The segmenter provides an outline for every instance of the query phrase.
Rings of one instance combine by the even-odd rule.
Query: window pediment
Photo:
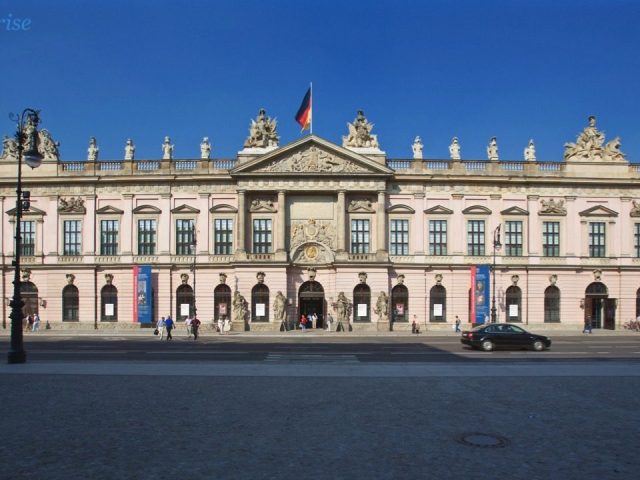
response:
[[[210,208],[209,211],[211,213],[237,213],[238,209],[230,205],[226,204],[220,204],[222,205],[217,205]]]
[[[453,214],[453,210],[450,209],[441,205],[438,205],[425,210],[424,211],[425,214],[436,215],[449,215]]]
[[[162,213],[161,209],[157,207],[150,205],[141,205],[133,209],[133,213],[136,214],[158,214]]]
[[[462,212],[463,214],[468,215],[488,215],[492,213],[492,211],[488,208],[484,206],[480,205],[475,205],[465,208]]]
[[[393,214],[394,213],[407,213],[411,214],[416,213],[414,209],[406,205],[400,204],[401,205],[396,205],[392,206],[387,209],[387,213]]]
[[[43,211],[35,207],[31,206],[29,210],[27,211],[22,210],[22,217],[34,217],[32,216],[41,217],[47,214]],[[10,209],[5,213],[9,216],[14,217],[16,216],[16,207]]]
[[[96,214],[107,215],[109,214],[120,215],[124,213],[124,211],[115,207],[108,205],[107,205],[96,210]]]
[[[171,213],[176,214],[186,213],[189,214],[196,214],[200,213],[200,210],[191,206],[184,204],[182,205],[177,207],[171,210]]]
[[[513,206],[513,207],[508,208],[500,212],[502,215],[509,216],[509,215],[514,216],[528,216],[529,212],[517,206]]]
[[[602,205],[598,205],[579,212],[580,217],[617,217],[618,213]]]

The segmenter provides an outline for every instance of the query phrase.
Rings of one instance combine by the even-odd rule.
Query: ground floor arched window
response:
[[[23,303],[23,316],[32,315],[38,313],[38,290],[35,284],[30,281],[25,282],[20,282],[20,295],[22,299]]]
[[[430,322],[446,322],[446,288],[441,285],[434,285],[430,291]]]
[[[79,292],[76,286],[71,284],[64,287],[62,293],[62,321],[79,321]]]
[[[251,320],[257,322],[269,322],[269,288],[263,283],[261,284],[257,284],[252,288],[251,297]]]
[[[392,318],[394,322],[408,322],[409,317],[408,306],[409,295],[407,287],[401,284],[399,284],[392,288],[391,297]]]
[[[116,287],[112,285],[105,285],[101,290],[101,321],[108,322],[114,322],[118,320],[118,292]]]
[[[370,310],[371,298],[371,292],[370,288],[367,284],[361,283],[354,288],[353,292],[354,314],[353,312],[354,322],[370,322],[371,320]]]
[[[506,316],[508,322],[521,322],[522,320],[521,312],[522,296],[522,292],[520,288],[514,285],[508,287],[505,294]]]
[[[217,319],[227,320],[231,320],[231,290],[229,286],[225,284],[219,284],[214,290],[214,317],[217,323]]]
[[[549,323],[555,323],[560,322],[560,291],[558,287],[552,285],[546,288],[544,294],[544,322]]]
[[[181,284],[176,291],[176,320],[183,321],[188,317],[193,317],[195,312],[194,307],[194,296],[192,286],[185,284]]]

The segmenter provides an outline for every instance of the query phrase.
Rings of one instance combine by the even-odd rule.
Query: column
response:
[[[85,195],[86,207],[86,213],[84,221],[83,219],[82,238],[82,251],[83,255],[95,255],[96,251],[96,238],[99,243],[99,232],[96,232],[95,215],[97,194]]]
[[[198,193],[198,201],[197,208],[201,211],[197,216],[196,226],[197,236],[196,238],[197,242],[197,253],[209,254],[211,251],[209,246],[213,243],[211,240],[212,230],[211,225],[209,222],[209,193]]]
[[[416,193],[414,196],[414,208],[416,211],[410,228],[411,230],[410,237],[413,242],[412,248],[410,247],[410,254],[412,250],[414,255],[425,255],[425,232],[426,228],[424,209],[425,209],[424,204],[425,193]]]
[[[278,207],[277,217],[278,227],[276,241],[276,259],[286,261],[286,191],[278,191],[278,201],[277,199]]]
[[[157,241],[158,247],[157,252],[161,255],[169,255],[172,251],[171,247],[173,238],[174,227],[172,219],[171,193],[160,193],[161,205],[161,213],[158,222],[158,230]]]
[[[122,242],[121,255],[133,255],[134,236],[136,230],[133,218],[133,202],[134,194],[122,194],[125,203],[121,220],[122,222],[120,237],[120,241]]]
[[[345,232],[345,209],[346,211],[345,202],[345,191],[343,190],[338,191],[337,206],[337,252],[341,253],[346,251]]]
[[[376,253],[378,257],[387,257],[387,237],[386,233],[387,229],[386,198],[386,193],[383,191],[378,191],[378,200],[376,212],[376,222],[377,244],[377,251]]]
[[[246,192],[245,190],[238,190],[238,210],[237,241],[236,254],[245,255],[246,253],[245,237],[246,207],[246,200],[245,196]]]

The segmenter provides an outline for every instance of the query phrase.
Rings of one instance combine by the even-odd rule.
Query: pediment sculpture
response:
[[[293,251],[299,246],[305,243],[311,242],[327,246],[330,250],[335,250],[337,237],[334,222],[328,221],[321,221],[313,219],[303,222],[292,222],[291,227],[290,246],[290,250]]]
[[[341,158],[331,153],[314,146],[297,152],[286,158],[279,158],[275,159],[256,171],[269,172],[294,172],[333,173],[360,173],[369,171],[350,160]]]
[[[374,211],[371,200],[367,199],[354,199],[356,200],[351,200],[347,208],[348,213],[362,212],[373,213]]]
[[[269,199],[254,199],[249,206],[249,212],[268,212],[272,213],[276,212],[276,210],[273,201]]]
[[[579,134],[575,143],[565,143],[564,148],[564,157],[565,161],[583,161],[587,160],[602,161],[625,161],[625,155],[620,151],[621,141],[618,136],[605,144],[605,134],[596,128],[596,116],[589,116],[589,125]]]
[[[632,200],[632,208],[630,214],[631,217],[640,217],[640,202],[638,202],[634,200]]]
[[[260,109],[256,120],[252,119],[248,136],[244,144],[244,148],[256,148],[277,147],[279,142],[279,137],[277,134],[277,120],[266,116],[266,112],[264,109]]]
[[[292,261],[296,264],[328,264],[333,262],[334,256],[333,252],[326,246],[322,244],[314,242],[309,242],[302,245],[293,252],[292,257]]]
[[[564,200],[557,200],[551,199],[547,201],[543,200],[540,202],[542,206],[540,210],[539,209],[539,214],[547,214],[566,215],[567,211],[564,205]]]
[[[353,123],[347,123],[349,135],[343,137],[343,147],[370,148],[378,149],[379,147],[377,135],[370,134],[374,126],[374,124],[368,122],[362,110],[359,110]]]
[[[58,212],[71,213],[86,213],[83,199],[79,197],[71,197],[70,199],[60,198],[59,201]]]
[[[23,129],[23,147],[25,152],[35,139],[38,152],[43,155],[43,160],[48,161],[57,161],[60,159],[59,154],[59,148],[60,144],[54,140],[48,130],[45,129],[37,130],[31,119],[29,118]],[[5,160],[17,160],[18,152],[18,146],[16,140],[5,135],[3,139],[3,147],[0,159]],[[35,134],[38,138],[33,138]]]

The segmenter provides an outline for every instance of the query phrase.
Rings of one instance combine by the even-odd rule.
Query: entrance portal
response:
[[[320,283],[312,280],[303,283],[299,288],[298,301],[299,310],[298,313],[298,321],[303,314],[308,318],[311,315],[315,313],[317,315],[318,319],[316,323],[316,328],[324,328],[325,308],[324,289]],[[307,328],[311,328],[313,326],[309,323]]]
[[[585,309],[584,313],[585,319],[590,318],[591,320],[592,328],[615,329],[615,314],[617,301],[608,297],[608,289],[602,282],[593,282],[587,288],[585,292],[585,302],[584,300]]]

